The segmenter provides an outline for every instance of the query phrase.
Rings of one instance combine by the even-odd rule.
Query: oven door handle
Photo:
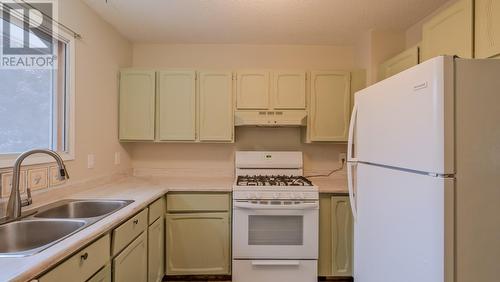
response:
[[[252,266],[300,266],[300,261],[296,260],[252,260],[252,263],[251,261]]]
[[[319,203],[315,202],[316,203],[305,203],[297,204],[283,205],[261,204],[255,204],[244,202],[234,202],[233,205],[236,208],[244,209],[269,210],[305,210],[318,209],[319,207]]]

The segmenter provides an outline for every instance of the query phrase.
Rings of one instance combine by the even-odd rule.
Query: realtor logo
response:
[[[0,0],[2,21],[1,28],[2,39],[0,57],[0,67],[4,69],[7,68],[13,68],[17,69],[22,68],[38,69],[42,68],[55,69],[57,66],[56,60],[57,60],[56,52],[57,46],[54,41],[54,18],[56,6],[54,0],[33,0],[29,1],[9,0]]]

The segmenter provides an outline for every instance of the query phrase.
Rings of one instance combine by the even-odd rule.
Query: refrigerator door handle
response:
[[[355,163],[347,163],[347,178],[349,194],[350,204],[353,216],[354,221],[356,221],[357,217],[357,211],[356,192],[354,191],[353,178],[352,167],[358,165]]]
[[[354,131],[357,118],[358,107],[358,103],[355,103],[352,110],[349,128],[348,144],[347,151],[347,161],[352,162],[356,162],[357,160],[358,159],[353,156]]]

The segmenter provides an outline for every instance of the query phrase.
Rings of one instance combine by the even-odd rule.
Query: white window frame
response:
[[[66,151],[62,152],[57,152],[65,162],[75,160],[75,43],[76,39],[73,36],[61,29],[58,29],[53,36],[58,40],[66,43],[66,62],[65,69],[66,73],[65,90],[65,108],[67,113],[65,123],[65,143]],[[52,157],[45,155],[32,155],[23,162],[23,165],[32,165],[53,163],[55,161]],[[0,154],[0,169],[5,169],[13,167],[16,159],[21,153],[17,153],[15,154]]]

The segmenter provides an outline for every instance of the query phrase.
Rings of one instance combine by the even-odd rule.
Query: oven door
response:
[[[278,200],[268,201],[244,201],[234,200],[233,205],[233,259],[318,259],[318,237],[319,205],[318,201],[282,201]]]

